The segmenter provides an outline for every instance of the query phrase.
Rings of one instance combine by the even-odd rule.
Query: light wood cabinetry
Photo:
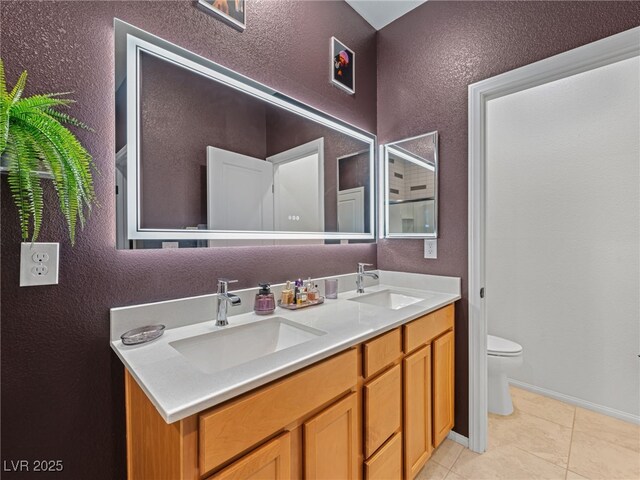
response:
[[[389,438],[400,429],[402,412],[402,385],[401,366],[399,363],[364,386],[365,452],[365,457],[369,457]]]
[[[419,472],[430,456],[432,451],[432,417],[431,413],[432,401],[431,366],[431,345],[426,345],[404,359],[404,453],[405,473],[406,477],[412,479]]]
[[[251,394],[199,415],[200,471],[207,472],[218,467],[229,459],[255,445],[319,407],[336,398],[356,385],[357,379],[357,351],[352,349],[263,388]]]
[[[358,478],[357,452],[358,440],[358,420],[357,393],[352,394],[328,408],[304,424],[304,440],[305,478],[309,480],[331,480],[335,479],[354,480]]]
[[[429,458],[432,452],[446,437],[454,424],[454,305],[449,305],[404,325],[403,345],[406,356],[404,360],[404,474],[406,479],[412,480]]]
[[[402,434],[398,432],[378,451],[369,459],[365,461],[365,480],[397,480],[403,478],[402,451]]]
[[[125,370],[128,480],[216,480],[249,479],[280,480],[288,479],[381,480],[413,479],[429,458],[434,447],[441,443],[454,425],[454,306],[449,305],[327,359],[219,405],[171,424],[166,424],[132,376]]]
[[[289,480],[291,477],[291,450],[290,433],[285,433],[265,445],[246,455],[239,460],[220,472],[208,478],[210,480]]]
[[[454,335],[452,331],[449,332],[438,338],[433,343],[433,396],[434,400],[433,409],[433,442],[435,447],[439,446],[453,426],[454,422]]]
[[[402,354],[402,335],[400,327],[393,330],[363,344],[363,357],[364,361],[363,370],[363,377],[368,378],[394,363]]]

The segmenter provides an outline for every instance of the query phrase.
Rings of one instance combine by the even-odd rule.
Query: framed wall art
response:
[[[237,29],[244,31],[246,27],[246,0],[198,0],[198,5],[204,10],[218,17],[225,22]]]
[[[331,41],[331,82],[336,86],[351,94],[355,94],[355,53],[344,44],[336,38],[332,36]]]

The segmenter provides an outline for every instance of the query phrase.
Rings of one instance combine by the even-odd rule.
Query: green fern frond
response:
[[[12,104],[14,104],[19,101],[26,85],[27,75],[27,71],[23,71],[11,92],[8,98]]]
[[[4,66],[2,59],[0,57],[0,101],[6,97],[7,96],[6,83],[5,75]]]
[[[27,98],[21,99],[15,103],[14,107],[17,112],[24,113],[36,110],[43,110],[61,106],[65,107],[75,103],[73,100],[54,97],[47,95],[35,95]]]
[[[67,222],[70,239],[74,244],[77,222],[83,229],[86,219],[85,209],[88,213],[96,200],[93,180],[95,165],[92,157],[65,124],[88,130],[88,126],[71,116],[55,109],[72,105],[73,100],[59,97],[68,93],[56,93],[36,95],[21,99],[26,83],[26,71],[20,76],[11,92],[7,94],[3,63],[0,58],[0,154],[7,157],[9,164],[8,184],[18,211],[22,239],[27,240],[31,229],[31,241],[36,241],[40,232],[44,210],[42,183],[36,172],[43,170],[51,173],[60,208]]]

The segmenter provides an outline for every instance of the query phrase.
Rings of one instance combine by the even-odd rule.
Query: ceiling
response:
[[[377,30],[381,29],[385,26],[427,1],[428,0],[346,0],[348,4],[370,24]]]

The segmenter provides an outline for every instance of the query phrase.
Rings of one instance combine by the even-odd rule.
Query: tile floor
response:
[[[535,480],[539,479],[560,480],[640,480],[640,426],[625,422],[517,388],[511,387],[515,413],[506,417],[490,414],[488,450],[481,456],[448,439],[435,451],[426,466],[417,476],[417,480]]]

